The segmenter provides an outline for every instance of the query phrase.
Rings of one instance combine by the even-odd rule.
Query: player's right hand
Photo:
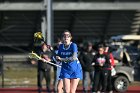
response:
[[[58,56],[56,56],[56,60],[61,61],[61,58]]]
[[[40,59],[44,62],[46,61],[44,58]]]

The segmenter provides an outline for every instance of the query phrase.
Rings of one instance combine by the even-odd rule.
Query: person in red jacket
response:
[[[111,66],[114,67],[115,65],[113,54],[110,52],[109,51],[109,46],[107,45],[105,45],[105,49],[104,53],[108,55],[109,55]],[[110,67],[110,69],[111,69],[111,68]]]
[[[111,70],[113,69],[115,65],[114,60],[114,58],[111,52],[109,52],[109,46],[106,44],[104,45],[105,49],[104,54],[108,55],[111,65],[111,67],[107,68],[108,72],[109,72],[108,75],[108,82],[107,86],[108,84],[108,89],[109,93],[113,93],[112,90],[112,76],[113,74]]]

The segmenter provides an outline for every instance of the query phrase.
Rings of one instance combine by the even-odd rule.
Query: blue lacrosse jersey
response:
[[[67,78],[71,79],[75,78],[79,78],[82,79],[82,68],[80,63],[77,57],[77,60],[69,62],[62,62],[62,65],[60,74],[60,78],[62,79]],[[74,52],[78,53],[77,45],[75,43],[71,43],[68,47],[69,48],[65,48],[64,45],[65,44],[62,44],[59,46],[58,55],[59,56],[62,58],[67,58],[72,57],[72,56]]]

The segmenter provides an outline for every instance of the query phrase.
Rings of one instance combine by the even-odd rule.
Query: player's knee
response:
[[[70,92],[71,93],[76,93],[76,90],[75,89],[71,89]]]
[[[64,89],[65,93],[71,93],[70,90],[71,89]]]
[[[71,92],[66,90],[65,93],[69,93]]]
[[[58,87],[57,89],[58,91],[63,91],[63,88],[62,87]],[[59,92],[59,93],[60,93],[61,92]]]

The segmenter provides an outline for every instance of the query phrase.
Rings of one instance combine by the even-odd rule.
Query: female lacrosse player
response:
[[[64,87],[64,89],[65,93],[75,93],[76,91],[76,89],[80,79],[82,79],[82,68],[80,62],[78,60],[77,55],[78,51],[77,46],[75,43],[71,42],[72,37],[70,32],[67,30],[63,32],[62,36],[63,44],[60,45],[58,51],[58,56],[56,56],[56,59],[62,62],[62,66],[60,74],[60,78],[63,79]]]

